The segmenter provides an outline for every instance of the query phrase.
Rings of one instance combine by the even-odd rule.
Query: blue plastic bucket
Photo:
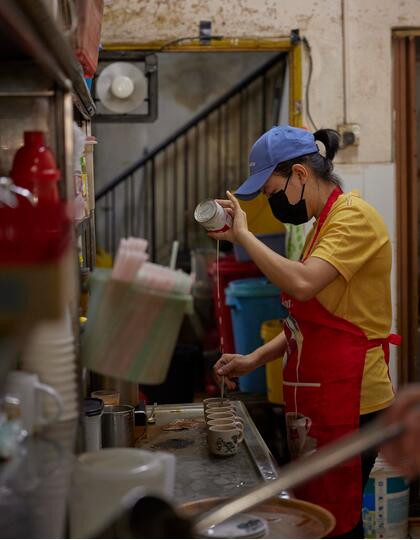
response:
[[[252,278],[232,281],[226,290],[226,305],[230,307],[236,353],[245,355],[252,352],[263,344],[260,332],[262,323],[271,319],[281,319],[287,317],[288,312],[282,305],[280,301],[280,289],[264,278]],[[245,392],[260,393],[266,393],[266,384],[265,365],[250,373],[239,378],[240,390]]]
[[[285,233],[276,233],[274,234],[257,234],[256,236],[260,241],[266,245],[272,250],[280,255],[285,256]],[[246,262],[252,260],[245,248],[244,248],[239,244],[234,244],[234,251],[235,259],[239,262]]]

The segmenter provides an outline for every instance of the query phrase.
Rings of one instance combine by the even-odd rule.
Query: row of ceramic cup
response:
[[[208,445],[211,453],[218,456],[231,456],[236,454],[244,437],[244,425],[242,419],[238,416],[234,403],[226,399],[213,398],[209,398],[204,401],[204,414],[207,430]]]
[[[63,405],[63,410],[59,420],[70,420],[78,417],[78,391],[76,369],[76,349],[70,314],[67,309],[62,318],[56,321],[48,321],[37,326],[23,352],[21,363],[22,370],[38,375],[40,381],[45,384],[50,385],[61,397]],[[55,414],[56,404],[46,396],[43,396],[42,406],[47,417]]]

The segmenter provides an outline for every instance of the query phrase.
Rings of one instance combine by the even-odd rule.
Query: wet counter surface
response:
[[[209,497],[230,497],[238,494],[243,490],[263,481],[269,481],[277,478],[277,467],[271,454],[242,402],[236,401],[237,414],[244,420],[244,440],[235,456],[223,457],[212,456],[208,449],[202,404],[170,405],[156,406],[155,411],[156,424],[148,425],[147,436],[137,440],[136,446],[146,449],[172,452],[176,457],[175,500],[177,504]],[[180,431],[163,431],[162,427],[170,422],[185,418],[197,420],[203,422],[197,427]],[[152,408],[148,408],[149,415]]]

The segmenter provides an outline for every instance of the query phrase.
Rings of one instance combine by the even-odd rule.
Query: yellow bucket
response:
[[[283,357],[274,360],[266,364],[266,373],[267,395],[269,401],[278,404],[283,404]],[[283,329],[281,322],[277,319],[263,322],[261,329],[261,337],[265,343],[267,343],[277,336]]]

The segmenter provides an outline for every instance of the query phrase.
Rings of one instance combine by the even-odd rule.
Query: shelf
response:
[[[30,58],[40,65],[44,72],[54,80],[58,86],[65,90],[72,90],[74,103],[84,118],[88,119],[95,114],[95,106],[85,82],[81,68],[63,31],[52,18],[44,2],[31,0],[0,0],[0,59],[17,60]]]

